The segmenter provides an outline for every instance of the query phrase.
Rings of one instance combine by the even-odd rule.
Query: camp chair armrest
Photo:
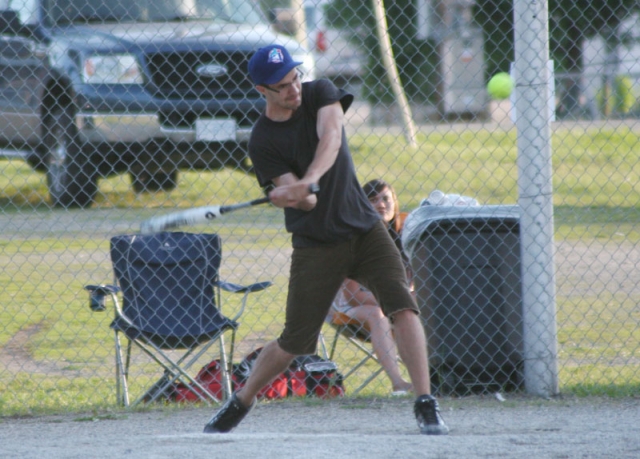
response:
[[[213,285],[220,287],[222,290],[233,293],[250,293],[260,291],[265,289],[272,285],[272,282],[267,281],[263,282],[256,283],[246,286],[244,286],[228,282],[220,281],[216,281]]]
[[[84,288],[90,292],[104,295],[111,294],[115,294],[119,292],[120,288],[114,285],[106,285],[86,285]]]
[[[86,285],[84,288],[89,291],[90,295],[90,309],[94,311],[104,311],[106,308],[105,301],[105,297],[109,294],[117,307],[117,300],[116,295],[120,290],[119,286],[111,285],[103,285]]]

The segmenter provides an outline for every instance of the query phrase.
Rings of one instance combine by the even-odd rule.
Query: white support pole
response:
[[[553,231],[553,208],[548,71],[549,50],[548,16],[548,0],[527,1],[514,1],[514,37],[515,47],[517,135],[519,181],[519,204],[522,210],[520,226],[521,237],[525,376],[525,388],[528,393],[543,396],[558,394],[557,336],[555,294],[555,277]]]

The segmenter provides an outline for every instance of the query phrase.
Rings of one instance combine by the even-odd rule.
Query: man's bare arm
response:
[[[318,111],[317,130],[319,141],[314,158],[301,181],[308,183],[317,183],[322,176],[332,167],[335,162],[342,140],[342,132],[344,119],[344,115],[340,101],[324,107]]]

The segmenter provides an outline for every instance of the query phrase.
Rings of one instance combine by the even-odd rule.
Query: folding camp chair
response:
[[[189,368],[217,341],[220,345],[220,359],[223,375],[224,396],[228,397],[231,393],[230,367],[233,356],[238,319],[244,311],[248,294],[268,288],[272,282],[263,282],[243,286],[220,281],[218,273],[221,261],[220,236],[213,234],[196,234],[177,232],[166,232],[152,235],[122,235],[112,237],[110,253],[117,285],[91,285],[84,287],[90,291],[91,307],[95,310],[105,310],[105,296],[111,296],[116,316],[110,326],[115,334],[116,366],[116,393],[118,402],[125,406],[156,401],[179,383],[190,385],[201,400],[207,402],[220,402],[188,373]],[[132,344],[138,347],[164,370],[164,375],[130,404],[129,384]],[[238,312],[231,318],[224,316],[218,308],[221,304],[221,291],[244,294]],[[225,331],[231,331],[230,352],[226,352],[224,337]],[[121,335],[128,340],[124,357]],[[122,307],[118,299],[119,291],[122,296]]]
[[[345,381],[362,367],[371,359],[379,364],[379,362],[370,345],[370,334],[363,324],[344,313],[331,308],[330,312],[327,316],[325,321],[334,331],[334,335],[329,352],[327,352],[326,345],[322,334],[320,338],[320,342],[324,355],[328,360],[335,361],[334,358],[338,342],[341,338],[351,345],[358,349],[360,355],[364,354],[363,358],[355,365],[343,374],[343,380]],[[383,372],[383,368],[380,366],[364,380],[358,388],[351,392],[352,395],[356,395]]]

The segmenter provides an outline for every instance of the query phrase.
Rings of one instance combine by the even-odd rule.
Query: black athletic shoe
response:
[[[422,395],[415,401],[414,408],[414,412],[419,427],[422,434],[431,435],[447,435],[449,430],[441,416],[439,410],[439,405],[435,398],[430,395]]]
[[[255,404],[254,402],[249,408],[241,404],[234,393],[214,415],[211,419],[205,426],[204,433],[225,433],[229,432],[237,426],[251,410]]]

